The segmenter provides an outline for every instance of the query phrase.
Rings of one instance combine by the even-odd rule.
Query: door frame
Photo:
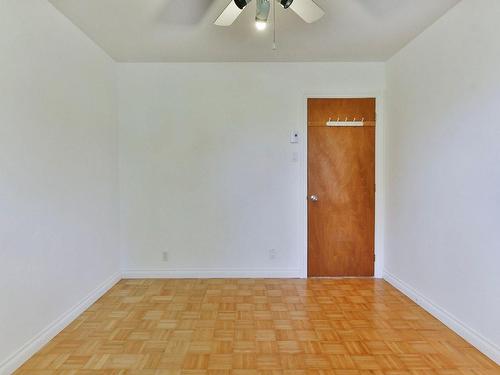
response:
[[[375,159],[375,179],[376,183],[375,202],[375,228],[374,251],[375,256],[374,273],[374,278],[382,278],[384,273],[384,244],[385,222],[385,149],[384,104],[384,95],[382,91],[363,91],[347,92],[342,92],[310,93],[304,92],[300,100],[300,107],[299,125],[298,129],[300,137],[299,147],[300,151],[300,203],[299,212],[301,212],[300,219],[300,227],[303,233],[299,233],[299,241],[301,250],[300,278],[308,278],[308,203],[307,199],[308,191],[308,179],[307,175],[308,167],[308,148],[307,99],[312,98],[338,99],[353,98],[376,98],[376,104]]]

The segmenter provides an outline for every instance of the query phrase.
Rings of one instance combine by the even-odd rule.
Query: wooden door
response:
[[[312,277],[345,276],[374,276],[374,224],[375,202],[375,98],[365,99],[308,99],[308,275]],[[327,127],[328,118],[353,121],[364,119],[364,126],[358,127],[345,126],[341,127]]]

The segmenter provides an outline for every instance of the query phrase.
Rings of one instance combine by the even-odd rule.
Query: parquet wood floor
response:
[[[318,280],[283,280],[226,279],[222,280],[122,280],[18,370],[16,374],[94,374],[251,375],[255,374],[284,375],[425,375],[457,375],[500,374],[499,367],[384,281],[368,279]]]

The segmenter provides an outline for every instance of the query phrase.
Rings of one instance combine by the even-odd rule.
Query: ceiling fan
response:
[[[262,30],[266,28],[267,23],[271,7],[271,2],[275,1],[285,9],[290,9],[294,12],[307,23],[312,23],[320,19],[325,13],[313,0],[256,0],[257,5],[256,18],[256,25],[257,29]],[[215,25],[222,26],[231,26],[244,9],[252,0],[231,0],[231,1],[214,23]]]

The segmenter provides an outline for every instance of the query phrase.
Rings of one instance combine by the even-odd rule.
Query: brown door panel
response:
[[[375,119],[375,103],[373,99],[310,99],[308,104],[309,114],[308,118],[318,120],[308,127],[308,193],[318,197],[318,201],[308,200],[308,276],[373,276],[374,266],[375,158],[375,126],[359,127],[326,127],[326,122],[330,116],[325,113],[353,113],[348,119],[352,120],[361,113],[369,119]],[[349,100],[352,101],[353,112],[349,112]],[[340,102],[341,110],[335,108]],[[315,100],[319,106],[316,111]],[[325,125],[321,126],[323,118]]]

